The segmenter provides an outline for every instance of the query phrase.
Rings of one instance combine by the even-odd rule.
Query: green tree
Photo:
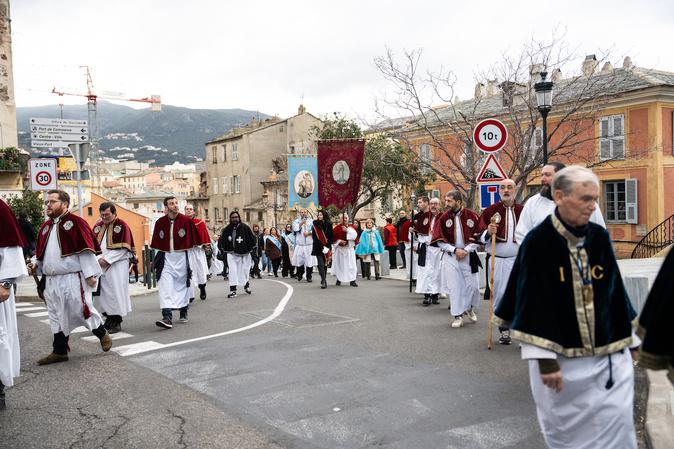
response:
[[[9,198],[7,202],[17,217],[24,216],[28,218],[37,232],[44,219],[44,204],[41,192],[32,191],[27,189],[23,193],[23,197],[14,196]]]
[[[21,162],[20,153],[18,149],[14,147],[8,147],[0,150],[0,170],[21,170],[22,165]]]
[[[403,187],[416,187],[424,184],[428,181],[427,176],[423,173],[415,155],[398,142],[384,135],[376,135],[366,140],[360,189],[356,203],[349,208],[352,218],[362,208],[376,201],[386,202],[389,193],[400,193]],[[333,117],[323,117],[321,125],[315,125],[311,130],[311,135],[321,140],[336,139],[363,138],[363,132],[356,122],[335,112]]]

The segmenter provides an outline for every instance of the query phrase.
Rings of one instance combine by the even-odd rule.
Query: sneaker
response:
[[[186,316],[182,316],[179,318],[179,322],[182,323],[187,323],[189,321],[187,316],[185,315]]]
[[[471,323],[476,323],[478,320],[477,316],[473,310],[471,308],[470,310],[466,312],[466,316],[467,316]]]
[[[109,332],[106,332],[104,336],[100,339],[101,348],[104,352],[108,352],[111,349],[112,345],[112,339]]]
[[[324,279],[321,283],[321,289],[327,289],[327,283]]]
[[[454,319],[451,324],[451,327],[454,328],[459,328],[463,326],[463,320],[462,316],[457,316],[459,317],[454,317]]]
[[[52,353],[47,356],[43,358],[38,360],[37,363],[39,365],[44,365],[68,361],[68,356],[67,354],[63,355],[54,353]]]
[[[171,329],[172,327],[172,322],[171,320],[167,318],[163,318],[162,320],[159,320],[154,323],[159,327],[166,329]]]
[[[268,276],[272,276],[274,274],[272,272],[268,272],[267,274]]]
[[[509,330],[503,330],[505,331],[501,331],[501,335],[499,339],[499,344],[504,345],[511,345],[512,343]]]
[[[247,287],[244,287],[244,291],[248,294],[252,294],[252,291],[250,287],[249,286],[245,286]]]
[[[351,281],[350,284],[350,286],[354,287],[358,287],[358,283],[357,285],[356,281]]]
[[[424,297],[424,299],[422,303],[423,306],[429,306],[431,303],[431,301],[430,297]]]
[[[307,277],[306,279],[308,283],[311,283],[312,281],[312,277]]]
[[[340,286],[341,285],[341,281],[337,280],[335,284],[336,286]]]
[[[233,298],[237,296],[237,292],[235,291],[231,291],[227,296],[227,298]]]

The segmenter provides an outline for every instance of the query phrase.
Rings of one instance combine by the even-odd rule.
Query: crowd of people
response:
[[[368,219],[362,227],[343,212],[333,219],[320,209],[314,219],[305,208],[281,230],[245,224],[236,210],[229,215],[229,223],[214,241],[190,204],[181,214],[175,197],[164,198],[165,214],[155,224],[152,239],[161,318],[155,324],[163,329],[172,329],[175,310],[181,322],[188,322],[188,310],[197,293],[205,302],[207,282],[212,275],[223,274],[229,283],[228,298],[236,298],[240,286],[247,295],[253,294],[251,279],[266,275],[312,282],[317,269],[321,289],[328,289],[328,269],[335,277],[335,285],[357,286],[358,263],[363,279],[382,279],[381,255],[388,253],[389,268],[408,268],[424,307],[439,303],[441,296],[449,298],[450,328],[457,329],[478,321],[480,302],[478,249],[486,249],[494,308],[493,321],[499,327],[501,345],[519,341],[523,359],[528,360],[532,393],[545,439],[549,447],[637,447],[632,417],[633,377],[632,359],[643,342],[642,361],[646,366],[668,370],[673,381],[671,340],[663,325],[672,318],[671,284],[674,252],[668,256],[644,309],[637,336],[632,324],[637,315],[626,293],[605,224],[598,207],[599,181],[589,169],[552,163],[542,168],[541,191],[520,206],[515,182],[508,179],[499,183],[500,200],[480,213],[467,208],[461,192],[451,189],[442,199],[420,196],[410,217],[402,210],[395,225],[390,217],[381,231]],[[0,333],[0,407],[5,407],[4,386],[11,386],[19,371],[19,350],[14,299],[16,281],[29,274],[38,281],[38,293],[46,301],[53,341],[51,353],[36,362],[41,365],[68,361],[69,335],[76,327],[86,326],[100,341],[102,351],[110,351],[113,333],[120,331],[124,317],[131,313],[128,282],[130,266],[136,258],[131,228],[118,216],[114,203],[100,204],[100,219],[91,229],[83,219],[69,212],[70,198],[63,190],[47,191],[46,211],[48,218],[38,230],[33,252],[23,253],[30,245],[11,209],[0,200]]]

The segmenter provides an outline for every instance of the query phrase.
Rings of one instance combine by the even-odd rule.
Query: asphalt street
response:
[[[116,334],[112,351],[104,353],[88,331],[72,334],[69,362],[41,367],[35,361],[51,351],[51,335],[39,303],[18,306],[22,351],[22,375],[7,393],[8,409],[0,413],[0,448],[361,448],[544,448],[528,386],[527,370],[516,346],[495,345],[492,351],[485,349],[487,302],[483,303],[478,322],[457,330],[450,328],[446,299],[441,304],[422,308],[420,296],[408,294],[407,284],[396,280],[359,281],[360,287],[335,286],[333,277],[327,290],[321,290],[317,281],[310,283],[264,277],[253,281],[253,294],[226,300],[227,286],[220,278],[209,283],[207,301],[195,300],[187,323],[174,322],[173,330],[160,330],[153,322],[161,317],[156,294],[133,298],[133,312],[122,324],[124,334]]]

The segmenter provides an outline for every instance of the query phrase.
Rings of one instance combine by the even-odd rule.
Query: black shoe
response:
[[[5,394],[3,390],[1,393],[0,391],[0,410],[2,410],[6,409]]]
[[[237,292],[235,291],[231,291],[227,296],[227,298],[233,298],[237,296]]]
[[[103,325],[106,330],[109,330],[110,328],[110,318],[106,316],[106,317],[105,321]]]
[[[337,280],[335,285],[340,286],[341,285],[341,281]]]
[[[380,280],[381,278],[381,276],[380,275],[376,275],[375,278],[375,280]]]
[[[327,289],[327,283],[324,279],[321,283],[321,289]]]
[[[248,294],[252,294],[252,291],[249,286],[245,286],[247,287],[244,287],[244,291]]]
[[[307,279],[306,279],[308,283],[311,283],[312,282],[312,278],[311,277],[307,277]]]
[[[439,304],[439,296],[437,295],[433,295],[431,296],[432,304]]]
[[[425,297],[422,303],[423,306],[429,306],[431,304],[431,300],[430,297]]]
[[[110,334],[114,334],[117,333],[121,331],[121,323],[119,323],[115,322],[108,327],[108,331]]]
[[[499,344],[504,345],[511,345],[512,343],[509,330],[501,331],[501,335],[499,339]]]
[[[193,297],[189,299],[189,303],[191,304],[194,300],[196,298]]]
[[[354,287],[358,287],[358,283],[357,285],[356,281],[351,281],[350,284],[350,286]]]
[[[158,320],[155,324],[159,327],[166,329],[171,329],[172,327],[172,322],[171,320],[167,318],[163,318],[162,320]]]
[[[202,300],[206,300],[207,298],[207,293],[205,287],[205,285],[201,285],[199,286],[200,292],[200,299]]]

